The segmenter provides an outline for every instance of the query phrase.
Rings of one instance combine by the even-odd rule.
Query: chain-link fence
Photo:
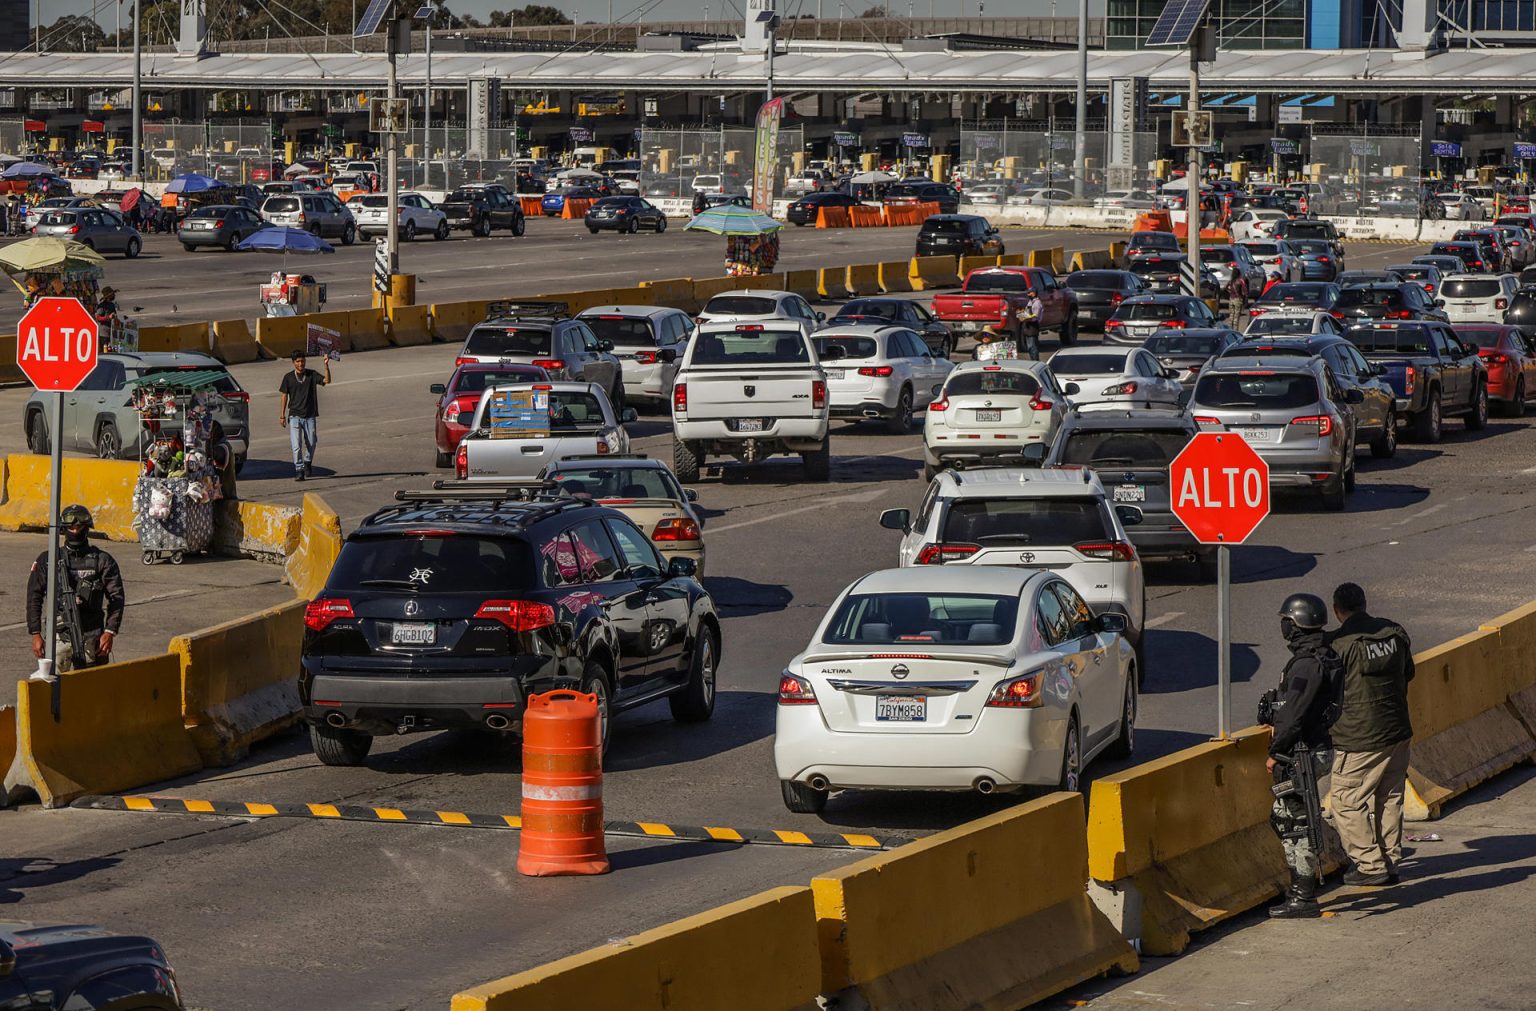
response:
[[[400,165],[401,176],[411,185],[419,188],[448,190],[467,182],[499,182],[513,188],[516,182],[514,160],[521,157],[521,145],[514,129],[489,129],[470,131],[461,126],[433,126],[429,133],[421,127],[415,127],[404,137]]]
[[[28,150],[29,146],[27,135],[24,130],[24,119],[18,118],[0,119],[0,154],[6,154],[14,156],[21,156]]]
[[[1306,171],[1322,188],[1321,206],[1312,209],[1338,215],[1421,217],[1421,157],[1422,141],[1418,133],[1410,136],[1352,135],[1321,135],[1314,133],[1310,139]]]
[[[281,175],[283,167],[273,155],[274,123],[269,119],[246,119],[220,122],[176,123],[148,122],[143,125],[144,136],[143,171],[147,181],[164,181],[193,171],[231,185],[266,182]]]
[[[641,187],[643,195],[653,198],[691,198],[697,188],[746,195],[750,193],[755,156],[756,132],[752,128],[724,127],[717,129],[645,129],[640,137]],[[795,127],[779,129],[776,149],[777,178],[780,192],[792,169],[794,155],[804,150],[803,129]]]
[[[990,193],[989,185],[996,188],[1000,199],[1019,196],[1021,190],[1062,190],[1063,194],[1041,197],[1041,201],[1055,203],[1066,199],[1074,189],[1076,148],[1074,123],[1042,120],[1010,122],[999,127],[961,128],[958,160],[955,169],[965,178]],[[1101,128],[1089,130],[1085,136],[1087,167],[1084,195],[1091,198],[1109,190],[1132,190],[1136,178],[1145,176],[1149,164],[1156,159],[1159,147],[1157,134],[1150,132],[1133,134],[1133,157],[1124,172],[1111,172],[1108,167],[1111,136]]]

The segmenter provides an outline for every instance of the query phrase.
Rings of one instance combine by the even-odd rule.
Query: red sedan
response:
[[[1459,338],[1466,344],[1476,347],[1488,370],[1488,396],[1490,401],[1499,405],[1504,413],[1511,416],[1523,416],[1528,402],[1536,398],[1536,353],[1518,327],[1500,324],[1456,324],[1454,329]]]
[[[477,363],[468,363],[457,367],[447,384],[432,384],[429,391],[439,396],[435,419],[436,467],[451,468],[456,447],[466,434],[482,394],[489,387],[505,383],[545,382],[549,380],[548,373],[542,368],[530,365]]]

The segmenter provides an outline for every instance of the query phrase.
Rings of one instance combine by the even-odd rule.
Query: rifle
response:
[[[1321,803],[1312,748],[1303,743],[1298,743],[1293,750],[1293,778],[1307,812],[1307,823],[1306,834],[1317,863],[1317,877],[1320,885],[1323,880],[1323,863],[1324,845]]]
[[[62,552],[58,560],[59,569],[58,576],[58,615],[67,632],[72,651],[71,667],[78,670],[86,664],[86,648],[79,610],[76,585],[66,552]]]

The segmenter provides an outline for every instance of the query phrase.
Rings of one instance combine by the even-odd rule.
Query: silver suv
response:
[[[269,196],[263,203],[260,210],[261,217],[269,224],[302,229],[323,237],[340,238],[344,245],[350,245],[356,240],[357,228],[352,214],[333,194],[322,192],[299,192]]]
[[[1231,353],[1213,361],[1199,374],[1188,409],[1203,431],[1232,431],[1241,435],[1269,465],[1271,487],[1314,488],[1320,491],[1325,509],[1342,510],[1355,483],[1353,403],[1364,402],[1360,391],[1343,391],[1321,358],[1270,358]]]
[[[552,381],[595,383],[607,393],[616,415],[622,413],[625,401],[621,362],[613,353],[613,342],[599,338],[586,321],[564,316],[564,303],[492,303],[488,319],[474,326],[455,359],[455,366],[476,363],[530,364],[544,369]]]

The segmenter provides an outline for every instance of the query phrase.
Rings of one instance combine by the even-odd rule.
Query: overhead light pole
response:
[[[1073,190],[1074,198],[1080,200],[1084,197],[1086,168],[1087,58],[1088,0],[1079,0],[1078,25],[1078,72],[1076,93],[1075,140],[1075,153]]]
[[[143,107],[142,84],[141,21],[141,8],[143,0],[133,0],[133,17],[132,21],[133,41],[132,49],[133,75],[131,90],[132,113],[131,122],[131,163],[130,167],[131,177],[137,180],[142,180],[142,117]]]

